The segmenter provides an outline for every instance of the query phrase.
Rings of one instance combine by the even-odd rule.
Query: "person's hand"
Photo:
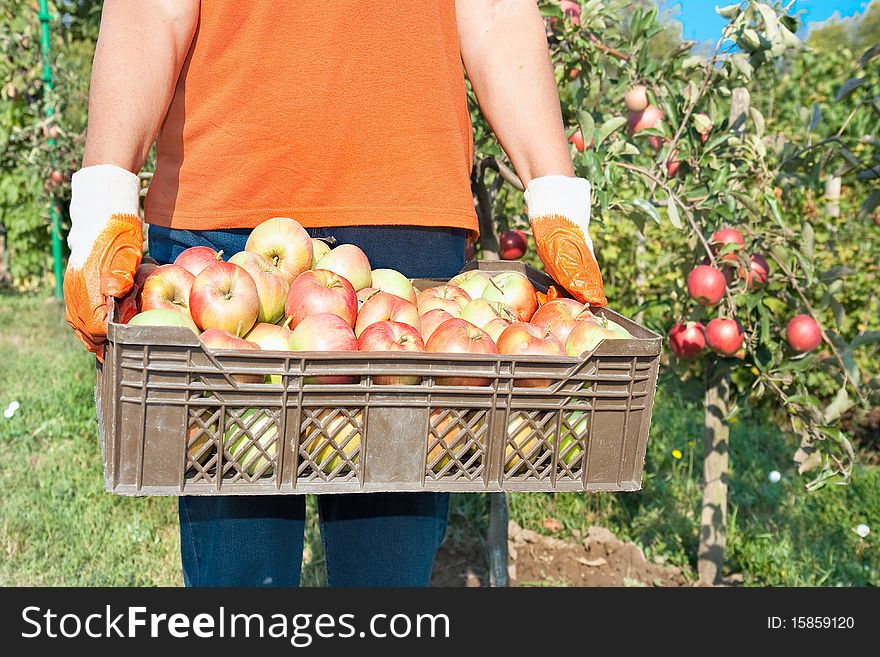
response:
[[[538,254],[545,266],[546,272],[579,301],[594,306],[605,306],[607,302],[601,274],[593,252],[593,245],[589,233],[591,186],[586,179],[563,176],[546,176],[531,180],[525,192],[525,196],[529,217]]]
[[[143,245],[142,227],[138,212],[139,204],[138,176],[114,165],[97,165],[82,169],[72,176],[72,198],[70,207],[71,225],[68,242],[71,251],[63,284],[67,320],[87,349],[103,361],[103,348],[107,324],[106,297],[122,297],[132,288],[135,272],[141,260]]]

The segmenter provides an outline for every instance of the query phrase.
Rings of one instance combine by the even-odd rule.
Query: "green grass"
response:
[[[79,347],[63,319],[63,309],[55,303],[34,297],[0,295],[0,408],[17,399],[22,406],[12,419],[0,418],[0,585],[177,585],[181,583],[175,498],[124,498],[104,493],[93,398],[94,360]],[[744,414],[732,428],[732,503],[727,572],[742,572],[748,585],[856,585],[880,583],[880,468],[859,467],[850,486],[830,486],[809,495],[791,464],[792,442],[764,420]],[[543,532],[543,519],[552,515],[564,528],[556,535],[566,539],[597,523],[642,546],[649,557],[659,555],[680,566],[693,565],[699,516],[701,453],[701,410],[697,399],[661,391],[655,407],[643,492],[628,494],[514,494],[510,496],[511,517],[523,526]],[[486,496],[460,494],[453,499],[450,535],[484,535],[489,508]],[[324,563],[315,521],[314,499],[310,499],[303,584],[314,585],[324,582]],[[874,530],[865,540],[857,537],[852,529],[863,522]],[[784,474],[780,484],[770,484],[766,475],[774,469]],[[681,460],[671,456],[674,449],[682,451]]]

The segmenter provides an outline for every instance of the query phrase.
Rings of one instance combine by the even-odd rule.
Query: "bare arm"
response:
[[[558,93],[550,61],[544,23],[534,0],[456,0],[456,6],[460,45],[463,61],[482,111],[525,186],[534,178],[550,175],[574,176],[573,168],[561,116]]]
[[[135,173],[139,171],[156,137],[171,100],[179,74],[194,35],[199,15],[200,0],[105,0],[103,7],[100,30],[93,66],[90,90],[88,128],[83,167],[99,164],[113,164]]]

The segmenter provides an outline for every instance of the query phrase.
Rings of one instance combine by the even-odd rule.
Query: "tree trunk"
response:
[[[491,587],[509,587],[508,524],[508,508],[506,494],[502,493],[490,493],[490,508],[487,541],[489,568],[489,582]]]
[[[485,170],[493,165],[487,160],[481,160],[476,163],[471,175],[471,186],[475,204],[475,208],[478,218],[482,259],[487,260],[499,260],[499,246],[494,216],[494,195],[485,182]]]
[[[736,88],[732,90],[731,103],[728,120],[728,129],[741,134],[744,132],[747,124],[750,106],[750,94],[748,88]]]
[[[726,543],[728,492],[729,436],[727,419],[730,384],[729,375],[726,371],[713,381],[707,382],[704,399],[704,478],[698,563],[699,582],[707,586],[721,583]]]
[[[836,218],[840,218],[840,201],[842,180],[840,176],[830,175],[826,178],[825,185],[825,205],[826,213],[831,217]]]

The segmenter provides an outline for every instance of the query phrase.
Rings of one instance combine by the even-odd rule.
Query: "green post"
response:
[[[42,78],[45,86],[44,93],[44,114],[47,118],[53,116],[55,112],[52,102],[51,93],[54,88],[50,58],[50,48],[51,42],[49,22],[51,18],[48,9],[48,0],[39,0],[39,18],[41,25],[41,51],[43,67]],[[63,296],[62,282],[63,276],[62,257],[63,259],[60,218],[56,199],[53,193],[51,200],[52,242],[55,282],[55,297],[60,300]],[[50,136],[48,143],[50,150],[50,161],[54,171],[55,165],[54,148],[56,144],[56,139]]]

